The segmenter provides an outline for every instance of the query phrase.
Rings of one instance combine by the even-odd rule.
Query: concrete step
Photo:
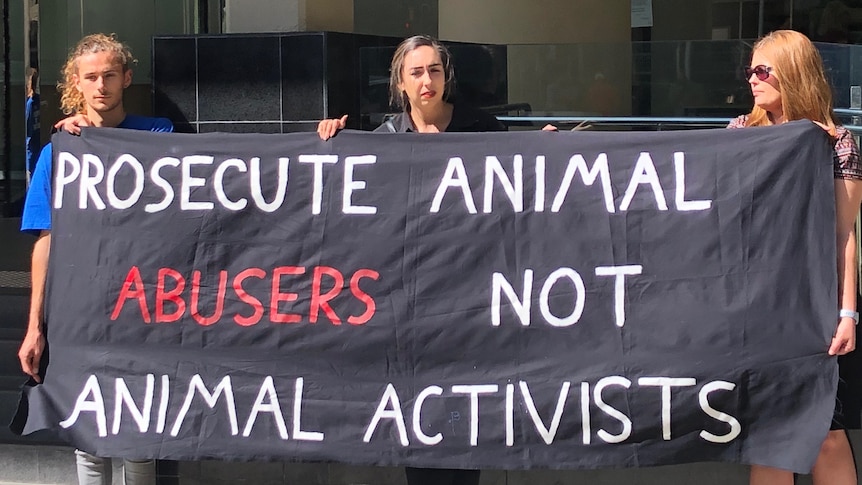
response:
[[[19,295],[11,295],[0,293],[0,390],[12,390],[16,391],[25,380],[22,375],[17,357],[17,353],[25,331],[27,310],[29,303],[29,296]]]
[[[0,326],[0,340],[6,340],[20,342],[23,338],[26,331],[25,324],[26,326],[26,321],[19,321],[16,328],[11,328]]]
[[[22,385],[26,382],[28,377],[19,370],[15,375],[4,375],[0,376],[0,392],[5,391],[18,392]]]
[[[0,251],[0,271],[29,271],[31,251],[36,238],[30,235],[24,234],[20,232],[20,218],[7,218],[0,216],[0,241],[2,241],[2,251]]]
[[[333,463],[245,462],[206,461],[161,462],[157,464],[158,485],[350,485],[364,484],[387,485],[405,485],[404,470],[400,467],[359,466]],[[599,470],[542,470],[516,471],[484,470],[479,485],[691,485],[745,485],[748,481],[748,470],[745,466],[714,463],[697,463],[693,464],[637,469]],[[0,485],[10,481],[16,485],[76,484],[73,448],[64,446],[0,445]],[[799,476],[796,485],[811,485],[811,476]],[[860,431],[852,431],[851,437],[858,450]],[[114,467],[114,484],[120,484],[122,474]]]
[[[45,446],[0,444],[0,483],[28,484],[75,485],[77,481],[74,452],[72,448],[64,446]]]
[[[175,472],[168,474],[157,463],[157,484],[204,485],[387,485],[406,485],[403,467],[387,467],[357,466],[331,463],[228,462],[208,460],[197,462],[168,462]],[[631,470],[564,471],[556,470],[506,471],[490,470],[483,471],[480,485],[618,485],[626,484],[649,485],[744,485],[747,481],[747,467],[713,464],[695,464],[671,467]],[[0,485],[5,480],[15,480],[16,484],[75,484],[74,454],[71,448],[58,447],[0,446]],[[122,476],[115,466],[113,476],[115,485],[123,483],[117,478]],[[811,484],[804,476],[798,485]]]
[[[20,340],[0,339],[0,389],[6,389],[6,383],[7,377],[17,378],[19,381],[22,376],[21,370],[17,355],[20,344]]]
[[[26,328],[27,318],[29,310],[29,290],[16,294],[4,290],[0,292],[0,333],[0,338],[4,338],[6,333],[13,330],[19,334]]]

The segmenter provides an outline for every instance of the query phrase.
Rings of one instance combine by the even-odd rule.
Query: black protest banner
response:
[[[46,309],[50,358],[43,384],[26,389],[29,414],[25,432],[47,427],[59,430],[76,446],[103,456],[317,460],[388,465],[497,468],[585,468],[646,466],[706,460],[763,464],[808,472],[830,423],[837,375],[835,360],[825,355],[837,317],[831,144],[820,128],[801,121],[774,128],[653,133],[522,133],[398,135],[345,132],[325,143],[313,135],[171,135],[104,129],[55,138],[54,222]]]

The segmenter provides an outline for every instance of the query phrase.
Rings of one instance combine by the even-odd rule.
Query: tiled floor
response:
[[[0,482],[25,483],[30,484],[75,485],[77,481],[75,475],[75,459],[72,449],[64,447],[38,446],[8,445],[0,445]]]
[[[159,485],[406,485],[403,469],[399,467],[352,466],[334,463],[279,463],[202,461],[198,462],[159,462]],[[746,467],[716,464],[689,465],[633,470],[570,471],[535,470],[527,471],[484,471],[480,485],[611,485],[615,484],[636,485],[742,485],[746,483]],[[0,445],[0,485],[4,482],[35,484],[72,485],[76,484],[74,458],[72,448],[22,445]],[[118,470],[114,475],[116,484],[120,484]]]
[[[0,271],[20,271],[29,272],[30,262],[30,254],[35,237],[20,233],[20,218],[8,218],[0,217]]]
[[[403,469],[399,467],[356,466],[333,463],[281,463],[200,461],[202,462],[160,462],[157,469],[159,476],[158,485],[406,485]],[[541,470],[519,471],[506,471],[487,470],[482,473],[481,485],[747,485],[747,468],[742,466],[708,463],[639,469],[576,471]],[[0,444],[0,485],[76,485],[73,449],[67,447]],[[858,450],[862,440],[862,431],[854,431],[851,436]],[[811,485],[810,477],[804,476],[797,481],[797,485]],[[121,472],[116,468],[114,484],[121,485]]]

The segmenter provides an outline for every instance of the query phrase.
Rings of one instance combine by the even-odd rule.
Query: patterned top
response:
[[[858,147],[851,132],[839,124],[836,128],[836,138],[833,157],[834,175],[834,179],[849,179],[862,180],[862,163]],[[742,115],[732,120],[726,128],[744,128],[749,115]]]

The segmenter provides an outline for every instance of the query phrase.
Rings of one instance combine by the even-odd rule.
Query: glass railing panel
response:
[[[730,118],[750,111],[752,104],[749,86],[741,72],[749,64],[752,40],[727,40],[723,41],[698,41],[501,45],[449,44],[453,52],[459,89],[463,98],[506,118],[521,117],[526,126],[533,127],[543,118],[590,117]],[[388,105],[389,62],[395,46],[361,50],[363,115],[372,126],[380,122],[385,114],[393,110]],[[834,96],[835,107],[850,108],[850,86],[862,86],[862,46],[818,43]],[[842,120],[848,124],[853,120],[842,114]]]

